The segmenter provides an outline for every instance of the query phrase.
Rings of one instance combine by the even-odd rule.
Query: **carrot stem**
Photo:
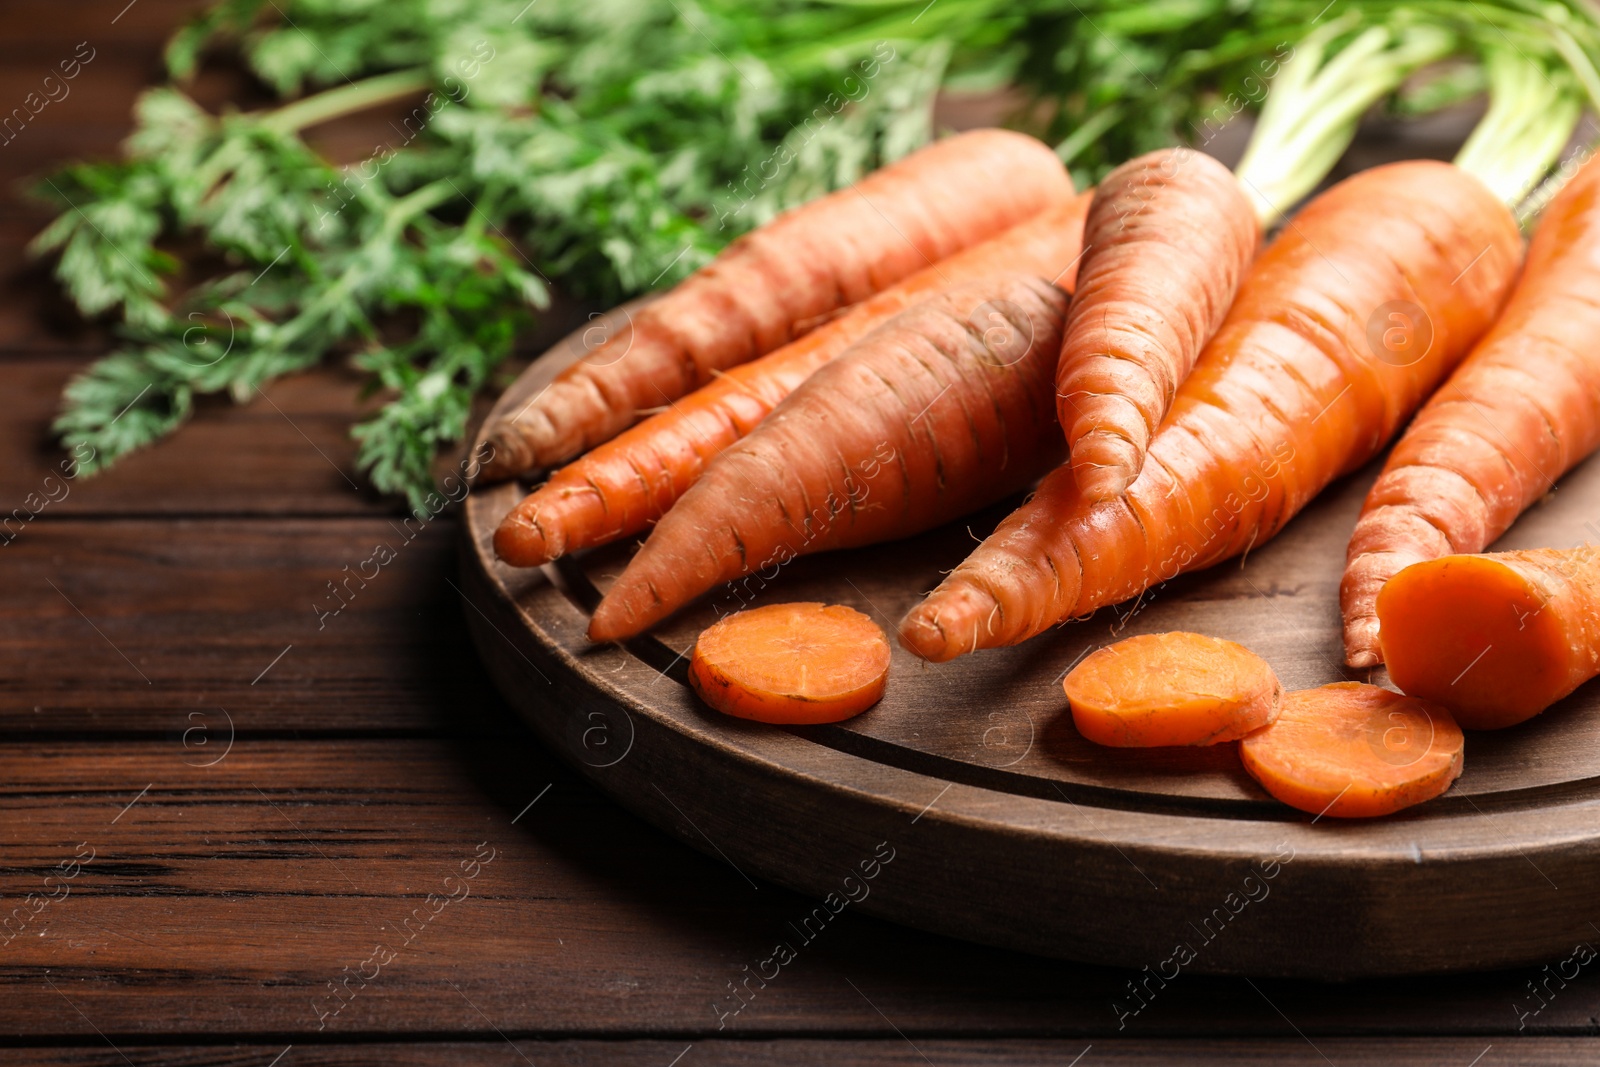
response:
[[[1309,34],[1272,84],[1250,146],[1236,171],[1265,228],[1274,224],[1325,177],[1353,139],[1358,122],[1372,105],[1393,91],[1410,73],[1457,50],[1461,38],[1435,21],[1419,21],[1403,9],[1394,20],[1365,29],[1336,49],[1336,44],[1360,21],[1355,13],[1333,21]]]
[[[1494,47],[1485,55],[1490,87],[1490,106],[1454,161],[1458,166],[1482,180],[1504,202],[1513,206],[1524,199],[1555,162],[1571,136],[1581,113],[1580,97],[1568,79],[1514,48]]]
[[[282,134],[296,132],[342,116],[355,113],[421,92],[432,84],[429,72],[422,68],[413,68],[376,76],[306,97],[272,111],[262,117],[265,123]]]

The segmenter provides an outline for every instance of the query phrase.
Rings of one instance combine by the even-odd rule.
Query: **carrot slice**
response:
[[[1473,730],[1511,726],[1534,716],[1600,672],[1600,549],[1585,546],[1570,550],[1546,549],[1444,557],[1407,566],[1385,584],[1377,596],[1378,637],[1394,683],[1407,693],[1448,706],[1462,725]]]
[[[725,617],[700,634],[692,656],[688,675],[694,689],[712,708],[733,716],[778,724],[833,723],[859,714],[878,702],[884,694],[891,653],[884,631],[863,614],[845,606],[802,602],[764,606]]]
[[[1097,650],[1070,672],[1062,682],[1078,730],[1087,740],[1113,747],[1201,746],[1236,740],[1276,720],[1283,690],[1269,664],[1239,643],[1188,632],[1138,635]]]
[[[1240,753],[1247,771],[1275,798],[1302,811],[1345,819],[1389,814],[1443,794],[1462,771],[1464,738],[1460,728],[1444,706],[1362,683],[1344,682],[1288,693],[1277,721],[1241,741]]]

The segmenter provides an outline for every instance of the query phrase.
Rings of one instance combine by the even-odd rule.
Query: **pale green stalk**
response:
[[[1352,15],[1326,25],[1306,37],[1270,87],[1253,139],[1236,171],[1264,227],[1270,227],[1317,186],[1348,148],[1361,117],[1377,102],[1391,93],[1413,72],[1458,50],[1461,41],[1453,32],[1435,23],[1406,17],[1366,29],[1329,58],[1335,40],[1352,29],[1358,16]]]

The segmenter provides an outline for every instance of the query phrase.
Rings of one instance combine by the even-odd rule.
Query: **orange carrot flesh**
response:
[[[940,141],[878,171],[853,186],[794,209],[731,244],[714,261],[634,316],[631,328],[608,340],[564,372],[525,409],[498,422],[488,436],[495,451],[482,476],[493,481],[560,461],[614,436],[634,422],[640,410],[666,405],[708,382],[713,375],[787,344],[808,326],[931,265],[1072,197],[1072,182],[1049,147],[1027,136],[1003,130],[976,130]]]
[[[1494,729],[1513,725],[1534,716],[1600,672],[1600,549],[1589,546],[1571,550],[1555,549],[1449,556],[1410,565],[1385,584],[1377,599],[1380,640],[1391,678],[1404,692],[1443,704],[1468,729]]]
[[[1169,148],[1134,159],[1114,170],[1097,189],[1085,226],[1084,253],[1057,372],[1058,416],[1070,446],[1071,466],[1078,488],[1090,501],[1110,500],[1125,491],[1142,468],[1148,445],[1203,348],[1219,328],[1260,243],[1260,226],[1249,198],[1234,175],[1218,161],[1187,148]]]
[[[1040,278],[1002,276],[933,297],[889,321],[805,381],[753,432],[721,455],[660,521],[591,617],[590,638],[601,642],[635,635],[707,590],[749,575],[730,595],[751,598],[794,556],[906,537],[976,510],[1028,485],[1063,454],[1050,385],[1068,297]]]
[[[1445,707],[1363,683],[1343,682],[1286,694],[1278,720],[1242,740],[1239,751],[1247,772],[1273,797],[1301,811],[1338,818],[1357,818],[1387,815],[1441,795],[1462,772],[1464,735]]]
[[[1062,682],[1077,730],[1090,741],[1110,747],[1201,746],[1236,740],[1272,722],[1278,715],[1283,691],[1270,665],[1240,644],[1195,633],[1174,632],[1131,637],[1088,655]]]
[[[927,297],[1006,272],[1040,274],[1070,293],[1082,244],[1083,221],[1091,197],[1085,193],[1016,226],[997,237],[928,267],[767,356],[733,369],[666,410],[642,422],[562,468],[507,515],[494,537],[498,557],[515,566],[539,566],[569,552],[643,532],[676,502],[716,456],[746,435],[804,380],[872,330]]]
[[[1315,199],[1253,264],[1229,315],[1179,392],[1138,477],[1122,497],[1097,504],[1084,498],[1069,467],[1060,467],[901,623],[900,641],[923,658],[941,662],[980,648],[1015,644],[1061,622],[1136,595],[1153,585],[1240,554],[1272,537],[1331,480],[1366,463],[1489,326],[1512,282],[1522,248],[1513,215],[1474,177],[1446,163],[1415,161],[1362,171]],[[1408,301],[1433,324],[1429,348],[1405,366],[1378,358],[1367,344],[1365,323],[1387,303]]]
[[[1590,160],[1551,203],[1531,243],[1524,272],[1495,327],[1418,415],[1396,446],[1369,495],[1349,545],[1341,595],[1347,663],[1361,668],[1382,662],[1375,603],[1385,582],[1409,565],[1441,555],[1480,552],[1506,531],[1521,513],[1553,489],[1555,480],[1600,446],[1600,258],[1600,161]]]
[[[885,692],[891,653],[885,633],[866,616],[848,607],[815,603],[785,603],[756,608],[725,617],[703,632],[695,645],[689,668],[690,685],[709,706],[728,715],[774,724],[809,724],[835,722],[860,714],[878,702]]]

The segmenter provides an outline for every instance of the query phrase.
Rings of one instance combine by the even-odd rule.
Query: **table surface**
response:
[[[348,432],[361,381],[332,367],[280,381],[248,405],[208,400],[177,437],[92,480],[74,481],[0,551],[0,912],[31,916],[0,950],[0,1061],[8,1064],[613,1063],[692,1067],[715,1063],[1009,1063],[1558,1064],[1600,1059],[1600,978],[1550,969],[1340,986],[1184,975],[1133,1001],[1127,983],[1144,976],[990,950],[844,913],[773,981],[735,1001],[732,990],[813,903],[685,847],[626,813],[542,748],[491,689],[466,634],[454,571],[458,518],[439,516],[340,614],[319,627],[314,607],[330,582],[391,534],[400,508],[359,488]],[[110,344],[107,330],[78,321],[22,247],[47,216],[12,193],[18,179],[64,159],[113,153],[135,92],[158,77],[160,44],[195,0],[8,1],[0,29],[0,111],[23,99],[56,61],[87,39],[97,52],[72,89],[0,149],[0,398],[0,513],[43,491],[62,456],[47,431],[63,383]],[[525,346],[534,352],[572,319],[556,313]],[[228,91],[227,72],[204,75],[200,96]],[[44,879],[77,856],[65,893]],[[359,130],[319,130],[331,151]]]

